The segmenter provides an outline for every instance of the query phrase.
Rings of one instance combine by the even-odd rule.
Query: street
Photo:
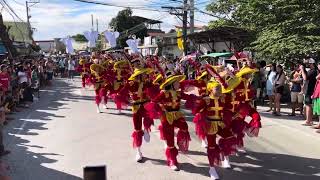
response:
[[[80,88],[80,78],[73,81],[59,79],[54,81],[54,85],[41,92],[40,100],[27,109],[13,116],[16,118],[5,127],[5,146],[12,152],[3,159],[10,167],[10,174],[13,180],[80,180],[83,175],[83,167],[97,165],[107,165],[107,173],[108,179],[115,180],[209,180],[208,163],[205,149],[201,147],[201,143],[195,135],[192,120],[193,116],[186,112],[192,139],[190,146],[190,151],[186,154],[179,154],[178,158],[181,170],[177,172],[172,171],[166,164],[163,144],[159,139],[159,133],[155,127],[151,134],[151,142],[142,146],[143,153],[146,158],[145,162],[140,164],[134,161],[135,151],[132,147],[131,132],[132,134],[131,112],[129,107],[122,115],[118,115],[113,103],[108,103],[109,109],[103,110],[103,114],[97,114],[94,102],[94,91],[90,88],[84,89]],[[273,117],[270,113],[266,113],[264,108],[259,108],[262,118],[263,127],[258,138],[246,138],[247,155],[242,154],[231,158],[233,169],[229,170],[217,168],[222,180],[320,180],[320,140],[319,135],[309,127],[301,126],[302,122],[301,117],[292,118],[285,114],[280,117]],[[283,112],[289,112],[289,109],[284,109]],[[155,124],[160,124],[158,119]]]

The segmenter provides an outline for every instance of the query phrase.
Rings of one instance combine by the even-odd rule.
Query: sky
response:
[[[109,29],[108,25],[111,19],[116,16],[118,12],[125,8],[99,5],[93,4],[89,4],[72,0],[40,0],[40,3],[36,4],[30,8],[31,21],[31,26],[36,29],[34,35],[34,40],[51,40],[54,38],[61,38],[69,36],[67,35],[83,34],[83,32],[91,29],[91,13],[99,22],[99,31],[105,30]],[[177,0],[174,2],[171,0],[97,0],[97,1],[119,5],[126,6],[144,7],[145,8],[161,10],[161,6],[176,6],[181,5],[181,0]],[[133,15],[142,16],[147,18],[159,20],[165,22],[161,24],[162,30],[167,31],[171,29],[176,25],[182,25],[181,20],[174,16],[166,12],[149,11],[138,9],[133,9]],[[26,21],[26,15],[25,0],[5,0],[22,20]],[[201,13],[195,13],[195,25],[206,25],[209,21],[214,19],[212,17]],[[203,10],[207,4],[213,0],[195,0],[196,7]],[[0,5],[0,9],[3,15],[4,21],[13,21],[13,17]],[[16,16],[14,21],[20,21]]]

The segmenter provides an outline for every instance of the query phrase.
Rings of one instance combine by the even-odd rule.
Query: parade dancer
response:
[[[231,116],[227,116],[227,114],[231,114],[228,110],[229,103],[225,97],[222,93],[222,89],[221,84],[215,81],[210,81],[207,86],[207,90],[209,91],[209,96],[201,99],[197,101],[198,107],[197,106],[198,112],[194,120],[196,128],[197,134],[200,138],[206,137],[208,144],[207,150],[207,154],[210,166],[209,172],[211,179],[219,179],[219,176],[216,171],[215,166],[220,166],[221,164],[223,168],[231,168],[229,160],[229,156],[235,153],[236,139],[231,131],[227,125],[231,120]],[[220,138],[217,145],[216,143],[218,135]]]
[[[151,85],[151,82],[149,81],[148,74],[152,72],[153,69],[145,68],[134,69],[134,73],[130,76],[129,81],[123,88],[120,93],[121,94],[126,93],[124,92],[129,92],[131,100],[133,116],[134,132],[132,133],[133,143],[133,147],[137,149],[136,160],[138,162],[142,162],[143,156],[141,150],[142,140],[142,136],[144,136],[145,141],[148,142],[150,141],[150,137],[149,133],[151,130],[151,125],[153,125],[153,120],[148,116],[147,112],[144,107],[145,104],[150,101],[147,95],[148,89]],[[142,130],[142,122],[144,126],[144,130]]]
[[[129,96],[128,95],[119,93],[122,88],[124,87],[125,81],[129,78],[132,73],[131,72],[131,68],[127,60],[122,60],[114,63],[114,73],[115,77],[114,79],[112,92],[110,93],[113,98],[117,108],[119,112],[120,115],[123,108],[123,106],[128,104],[127,99],[128,101]]]
[[[90,67],[92,63],[86,62],[87,61],[83,58],[80,58],[79,63],[79,65],[77,69],[78,72],[81,73],[82,87],[84,88],[87,86],[85,85],[89,85],[91,84],[90,81]]]
[[[239,152],[245,152],[244,147],[244,143],[243,138],[244,140],[245,133],[250,137],[254,136],[258,136],[261,125],[261,118],[259,114],[253,106],[252,101],[255,95],[255,91],[251,85],[249,80],[252,74],[258,70],[248,67],[243,67],[237,74],[236,72],[236,77],[240,79],[240,83],[235,89],[231,97],[232,97],[231,101],[233,102],[236,114],[233,117],[231,126],[233,131],[237,137],[237,144]],[[248,116],[252,118],[249,124],[244,120]]]
[[[180,91],[180,82],[185,79],[185,75],[174,75],[168,77],[160,86],[161,92],[156,98],[152,100],[152,103],[148,104],[146,108],[152,116],[156,115],[160,117],[162,130],[161,128],[159,133],[163,133],[163,137],[167,144],[167,147],[165,152],[168,166],[175,171],[179,170],[177,158],[178,152],[177,148],[175,147],[174,136],[174,129],[179,128],[177,135],[177,144],[180,151],[185,152],[187,151],[189,147],[190,135],[188,130],[188,126],[186,122],[183,114],[180,110],[181,99],[187,99],[187,95]]]
[[[107,95],[106,92],[108,91],[105,89],[105,85],[106,81],[103,75],[104,75],[105,68],[102,66],[98,64],[92,64],[90,67],[91,72],[93,76],[93,78],[92,80],[94,84],[95,94],[95,100],[97,107],[97,113],[101,113],[100,106],[103,100],[106,104],[105,100]]]

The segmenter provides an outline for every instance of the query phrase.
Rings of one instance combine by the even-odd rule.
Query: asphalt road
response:
[[[151,142],[143,145],[143,151],[146,161],[140,165],[134,161],[135,153],[131,145],[131,137],[132,127],[130,110],[124,111],[124,115],[118,115],[113,104],[109,103],[110,109],[106,110],[101,114],[97,114],[93,99],[93,90],[79,88],[80,84],[79,79],[75,81],[56,80],[53,87],[42,91],[40,100],[27,109],[15,115],[16,120],[10,122],[5,131],[5,144],[12,153],[3,159],[11,166],[10,174],[13,180],[80,180],[83,175],[83,166],[107,165],[107,171],[108,179],[115,180],[202,180],[209,179],[206,150],[202,148],[194,133],[192,121],[192,116],[187,116],[192,139],[189,153],[178,155],[181,170],[177,172],[170,170],[166,165],[163,144],[159,139],[159,132],[154,127],[151,137]],[[292,118],[284,115],[276,119],[260,108],[263,123],[263,127],[258,138],[246,138],[247,155],[236,156],[231,158],[233,170],[218,169],[218,172],[223,180],[320,180],[320,135],[308,127],[301,126],[301,117]]]

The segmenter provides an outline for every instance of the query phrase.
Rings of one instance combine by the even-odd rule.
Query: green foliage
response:
[[[127,40],[129,36],[134,34],[138,38],[142,39],[142,41],[146,35],[147,37],[147,29],[144,23],[139,19],[135,18],[132,14],[132,10],[129,8],[119,11],[116,17],[112,18],[111,22],[109,24],[114,30],[120,32],[120,36],[117,41],[118,41],[117,45],[121,47],[120,48],[126,47],[127,45],[125,41]]]
[[[252,30],[256,36],[248,48],[256,52],[258,57],[266,60],[283,61],[290,61],[300,59],[311,54],[320,54],[320,5],[318,0],[243,0],[218,0],[208,6],[207,10],[225,19],[215,21],[210,23],[210,26],[230,25],[231,24]]]
[[[88,42],[88,41],[83,34],[78,34],[71,37],[73,38],[73,39],[78,42]]]

